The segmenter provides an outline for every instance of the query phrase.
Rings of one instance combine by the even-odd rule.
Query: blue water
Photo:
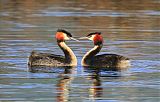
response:
[[[83,0],[69,1],[65,0],[63,1],[49,0],[45,1],[41,0],[37,1],[25,1],[19,0],[15,1],[9,0],[1,0],[0,3],[0,101],[18,101],[39,102],[39,101],[76,102],[138,102],[142,101],[147,102],[160,102],[160,89],[159,80],[160,56],[159,52],[160,38],[160,25],[159,21],[160,17],[159,6],[160,2],[157,0],[144,0],[140,1],[138,0],[130,1],[126,0],[120,1],[114,1],[110,0],[104,1],[81,1]],[[104,38],[104,46],[100,53],[100,54],[107,53],[113,53],[123,55],[131,59],[131,65],[130,69],[119,71],[95,70],[83,68],[80,64],[84,54],[94,46],[91,41],[83,41],[79,42],[71,41],[66,42],[73,50],[78,59],[78,66],[73,68],[47,68],[47,72],[44,67],[38,72],[30,72],[27,65],[28,57],[32,50],[63,55],[62,51],[58,47],[55,40],[54,35],[58,28],[62,28],[67,30],[73,34],[76,38],[84,36],[91,32],[100,31]]]

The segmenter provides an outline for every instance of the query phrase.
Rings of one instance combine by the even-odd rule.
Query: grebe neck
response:
[[[57,40],[58,45],[62,50],[64,52],[65,56],[66,63],[68,63],[72,66],[76,66],[77,64],[77,59],[75,55],[72,50],[68,47],[64,41],[58,42]]]
[[[97,53],[99,53],[103,45],[101,43],[100,45],[96,45],[89,51],[83,56],[81,63],[82,65],[87,66],[86,63],[90,61]]]

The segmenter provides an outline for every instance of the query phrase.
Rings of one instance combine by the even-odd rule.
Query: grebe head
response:
[[[56,35],[56,37],[57,41],[61,41],[59,42],[63,41],[64,42],[66,40],[72,40],[70,39],[74,40],[78,41],[78,40],[72,37],[71,33],[70,33],[67,31],[62,29],[58,29]]]
[[[81,39],[85,39],[92,40],[94,43],[94,45],[99,45],[103,44],[103,37],[101,36],[101,32],[94,32],[89,34],[85,37],[78,38]]]

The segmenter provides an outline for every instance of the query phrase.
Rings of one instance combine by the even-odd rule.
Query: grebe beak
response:
[[[72,37],[69,38],[76,41],[80,41]]]
[[[77,39],[85,39],[85,40],[89,38],[87,37],[81,37]]]

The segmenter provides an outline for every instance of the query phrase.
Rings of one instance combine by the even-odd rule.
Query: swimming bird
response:
[[[100,51],[103,46],[103,37],[101,36],[101,32],[96,32],[88,34],[86,37],[82,37],[78,39],[86,39],[90,40],[94,42],[94,47],[83,56],[81,63],[82,66],[97,67],[108,68],[117,69],[121,68],[125,68],[131,65],[130,64],[129,58],[119,55],[115,54],[107,54],[95,55],[100,52]]]
[[[39,53],[35,51],[32,51],[30,56],[29,57],[28,65],[32,67],[33,66],[50,66],[54,67],[63,66],[76,66],[77,64],[77,59],[75,55],[71,49],[67,46],[65,42],[66,40],[70,40],[72,39],[78,41],[78,40],[72,37],[71,33],[70,33],[67,31],[62,29],[58,29],[55,35],[55,37],[57,41],[58,46],[59,46],[64,53],[65,56],[58,55],[54,54],[46,53]]]

